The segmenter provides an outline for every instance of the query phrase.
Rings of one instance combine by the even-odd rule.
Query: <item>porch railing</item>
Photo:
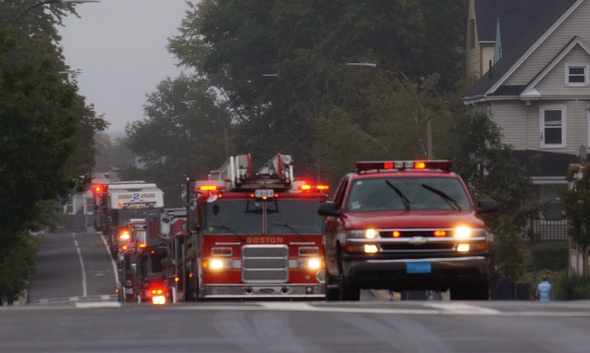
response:
[[[568,223],[567,219],[531,219],[528,223],[526,230],[527,234],[535,234],[535,240],[550,241],[568,241]]]

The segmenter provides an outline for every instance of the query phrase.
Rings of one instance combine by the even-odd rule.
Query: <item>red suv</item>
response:
[[[477,214],[497,211],[497,203],[492,200],[482,200],[476,207],[461,177],[450,171],[451,161],[380,161],[376,162],[357,162],[355,172],[345,175],[336,191],[332,202],[322,203],[317,212],[325,216],[324,241],[326,265],[327,300],[358,300],[361,288],[388,289],[396,291],[421,290],[451,291],[451,299],[476,299],[487,300],[489,296],[488,274],[489,252],[489,243],[485,224]]]

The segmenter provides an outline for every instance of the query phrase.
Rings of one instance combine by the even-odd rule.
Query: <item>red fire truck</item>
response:
[[[146,229],[145,219],[130,219],[125,225],[118,227],[118,236],[120,240],[117,261],[119,277],[120,282],[119,287],[120,301],[129,301],[133,302],[137,300],[135,294],[135,278],[137,271],[137,259],[138,239],[144,239]]]
[[[145,214],[145,220],[146,230],[137,236],[137,247],[135,253],[135,267],[133,281],[135,299],[139,302],[151,302],[155,304],[165,304],[168,300],[168,290],[165,283],[164,260],[167,255],[166,248],[160,241],[162,210],[153,210]]]
[[[321,235],[324,218],[315,212],[319,205],[326,200],[327,186],[312,186],[294,178],[291,156],[278,154],[256,172],[252,169],[251,155],[242,155],[230,157],[219,170],[212,171],[207,180],[197,180],[194,184],[189,202],[189,232],[185,239],[183,260],[185,273],[185,300],[196,300],[218,298],[292,298],[319,299],[325,297],[324,280],[325,276]]]
[[[165,286],[169,291],[169,295],[173,303],[184,300],[184,292],[183,267],[182,262],[183,258],[183,254],[182,250],[186,233],[186,208],[170,208],[163,210],[160,220],[160,242],[166,249],[167,256],[163,261]]]
[[[163,193],[155,184],[142,181],[122,181],[105,184],[95,184],[92,186],[95,202],[94,225],[96,230],[104,233],[107,238],[111,250],[116,259],[119,248],[119,244],[123,241],[118,236],[117,229],[133,218],[144,218],[146,213],[151,210],[163,208],[164,204],[163,199]]]

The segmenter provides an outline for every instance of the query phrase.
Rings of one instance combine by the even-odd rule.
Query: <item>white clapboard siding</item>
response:
[[[528,58],[510,77],[504,84],[509,85],[524,85],[528,83],[567,45],[574,36],[580,36],[586,43],[590,43],[590,1],[584,1],[564,22],[561,26],[554,31]]]
[[[572,86],[566,85],[566,64],[590,64],[590,55],[582,48],[577,46],[557,64],[553,68],[535,87],[541,94],[544,97],[558,97],[560,96],[575,97],[585,96],[590,97],[590,85],[586,86]]]

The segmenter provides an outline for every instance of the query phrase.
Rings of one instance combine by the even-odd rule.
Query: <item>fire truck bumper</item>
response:
[[[201,289],[201,297],[205,299],[208,298],[212,299],[233,298],[251,298],[255,299],[272,298],[278,299],[282,298],[307,299],[325,299],[325,287],[321,284],[251,284],[221,285],[217,284],[215,285],[204,285]]]

